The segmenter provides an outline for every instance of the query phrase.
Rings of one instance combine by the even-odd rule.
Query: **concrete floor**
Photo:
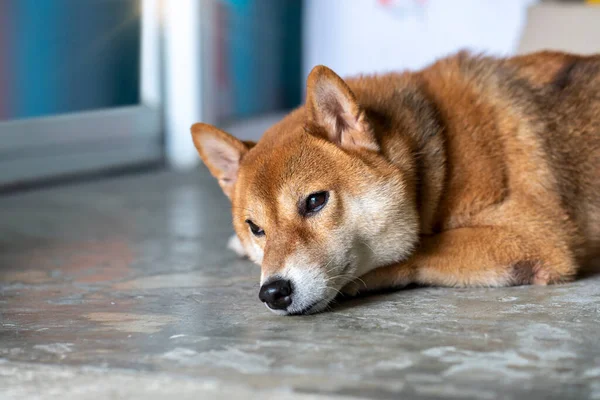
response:
[[[231,232],[228,202],[204,169],[189,174],[155,173],[0,197],[0,399],[77,399],[100,398],[147,399],[171,398],[264,399],[343,398],[412,399],[454,398],[503,399],[600,398],[600,276],[591,276],[563,286],[472,290],[422,288],[343,302],[329,312],[314,316],[278,317],[267,311],[257,298],[259,269],[226,249],[226,241]]]

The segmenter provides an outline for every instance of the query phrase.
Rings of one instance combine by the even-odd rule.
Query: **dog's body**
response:
[[[570,280],[580,267],[600,253],[600,56],[588,57],[546,52],[508,59],[476,57],[463,53],[442,60],[420,72],[364,77],[343,81],[326,67],[315,67],[308,80],[307,103],[266,132],[258,144],[243,143],[209,125],[197,124],[192,128],[195,143],[204,161],[233,202],[234,226],[247,255],[262,266],[261,299],[281,314],[317,312],[325,308],[341,288],[346,293],[405,286],[411,283],[448,286],[496,286],[555,283]]]

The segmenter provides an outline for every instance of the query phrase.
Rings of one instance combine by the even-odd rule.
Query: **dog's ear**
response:
[[[375,139],[370,125],[367,120],[365,113],[358,103],[354,94],[348,86],[335,72],[324,66],[315,66],[309,75],[307,82],[307,94],[306,107],[308,122],[322,128],[326,133],[327,139],[344,148],[356,150],[363,149],[374,151],[379,151],[379,145]]]
[[[213,176],[217,179],[221,187],[226,195],[231,198],[238,173],[240,162],[243,157],[254,144],[250,142],[243,142],[229,134],[210,125],[202,123],[196,123],[191,127],[191,131],[194,144],[204,162]]]

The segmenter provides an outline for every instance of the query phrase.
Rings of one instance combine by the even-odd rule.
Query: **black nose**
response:
[[[287,308],[292,302],[291,296],[292,292],[292,288],[289,280],[278,279],[261,286],[259,293],[259,299],[266,304],[272,309],[282,310]]]

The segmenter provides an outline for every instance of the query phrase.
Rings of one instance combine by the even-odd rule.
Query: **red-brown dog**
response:
[[[270,129],[257,144],[243,142],[214,127],[199,123],[192,127],[193,140],[203,160],[232,202],[234,226],[245,253],[262,266],[260,299],[279,314],[313,313],[325,309],[340,290],[347,293],[417,284],[463,287],[557,283],[572,279],[578,268],[598,254],[600,246],[600,58],[546,52],[506,59],[476,57],[463,53],[444,59],[420,72],[364,77],[344,81],[324,65],[315,67],[308,78],[306,103]]]

